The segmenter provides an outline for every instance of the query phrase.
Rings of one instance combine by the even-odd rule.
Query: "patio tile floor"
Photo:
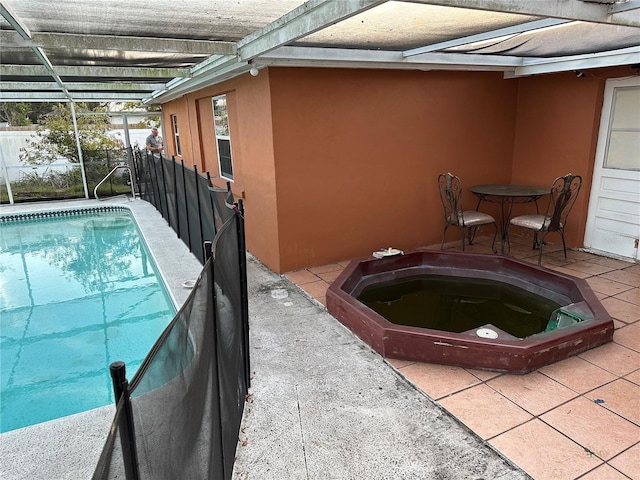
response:
[[[586,279],[614,320],[616,327],[613,342],[545,367],[526,375],[513,375],[447,366],[391,359],[385,360],[418,389],[437,402],[461,422],[537,480],[640,480],[640,265],[573,250],[568,250],[568,259],[564,259],[561,246],[547,245],[543,252],[542,263],[545,267]],[[309,295],[326,306],[326,289],[347,264],[347,260],[312,269],[286,273],[286,277]],[[537,264],[538,253],[531,250],[531,239],[512,236],[510,255]],[[490,237],[481,237],[466,251],[490,253]],[[460,250],[460,241],[444,244],[447,249]]]

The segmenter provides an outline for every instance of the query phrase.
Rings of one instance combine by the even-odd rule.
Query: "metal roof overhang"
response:
[[[623,65],[640,65],[640,0],[414,0],[240,0],[233,2],[222,0],[156,0],[151,10],[147,1],[115,0],[106,3],[95,0],[58,0],[55,4],[38,0],[0,0],[0,101],[140,101],[151,105],[169,101],[185,94],[266,66],[503,71],[505,78]]]

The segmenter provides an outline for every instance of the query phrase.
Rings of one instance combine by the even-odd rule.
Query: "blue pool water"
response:
[[[82,214],[45,216],[32,219],[0,222],[0,394],[1,398],[0,433],[113,403],[113,395],[109,369],[110,362],[121,360],[127,364],[127,377],[131,378],[156,340],[175,314],[175,309],[130,213],[125,210],[113,209]]]

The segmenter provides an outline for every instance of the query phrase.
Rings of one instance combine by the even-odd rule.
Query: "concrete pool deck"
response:
[[[617,280],[609,280],[601,271],[598,282],[590,282],[597,292],[610,288],[612,294],[602,295],[619,329],[613,343],[569,360],[581,363],[582,383],[561,376],[575,367],[515,376],[383,359],[333,318],[323,307],[323,292],[345,265],[336,264],[277,276],[250,255],[248,263],[252,382],[241,429],[233,478],[238,480],[413,479],[531,479],[524,469],[537,479],[639,479],[640,423],[637,393],[640,389],[640,322],[639,304],[640,266],[621,262],[613,267],[588,267],[624,272]],[[90,479],[107,435],[114,409],[110,406],[0,435],[0,476],[3,480],[34,479]],[[188,295],[181,282],[195,279],[202,268],[151,204],[138,200],[128,202],[179,305]],[[576,420],[594,426],[584,432],[560,422],[563,409],[587,413]],[[52,208],[49,203],[0,207],[0,214]],[[569,383],[569,396],[551,396],[548,381]],[[66,207],[123,202],[116,199],[104,202],[60,202]],[[532,449],[522,441],[538,439],[544,444]],[[594,404],[593,394],[606,400],[606,404]],[[617,393],[618,380],[625,382],[622,395]],[[616,363],[622,353],[627,365]],[[551,392],[568,393],[557,386]],[[636,308],[624,310],[626,303]]]

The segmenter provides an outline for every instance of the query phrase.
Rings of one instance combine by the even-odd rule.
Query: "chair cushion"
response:
[[[463,214],[464,227],[470,227],[480,225],[495,223],[495,219],[491,216],[485,213],[476,211],[464,211]]]
[[[550,218],[543,215],[537,214],[530,214],[526,215],[523,215],[512,218],[510,222],[513,225],[521,227],[540,231],[547,228],[551,220]]]

